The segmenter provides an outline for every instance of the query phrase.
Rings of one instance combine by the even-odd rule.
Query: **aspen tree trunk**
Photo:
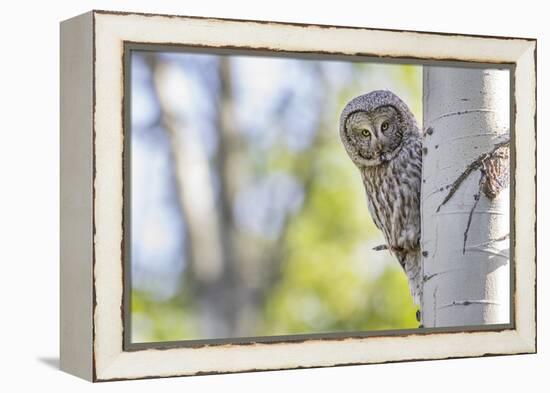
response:
[[[509,240],[510,218],[508,176],[509,160],[510,87],[508,71],[466,68],[426,67],[424,68],[423,105],[424,110],[423,175],[421,206],[422,214],[423,285],[422,308],[422,323],[424,327],[444,327],[510,323],[510,285]]]

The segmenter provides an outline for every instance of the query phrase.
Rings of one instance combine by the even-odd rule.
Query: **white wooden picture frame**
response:
[[[100,381],[329,366],[529,353],[536,351],[536,39],[489,37],[422,32],[232,20],[178,16],[93,11],[61,22],[61,369],[91,381]],[[511,142],[515,155],[513,205],[514,238],[512,280],[514,284],[512,322],[504,327],[481,329],[429,329],[400,334],[378,334],[360,337],[319,337],[273,342],[231,343],[160,348],[134,348],[125,345],[124,334],[124,184],[123,180],[124,140],[125,45],[144,44],[246,51],[280,51],[292,54],[357,56],[391,61],[438,62],[464,62],[509,65],[512,71],[515,136]]]

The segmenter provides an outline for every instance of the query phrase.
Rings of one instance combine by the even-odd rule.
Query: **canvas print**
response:
[[[130,186],[125,193],[126,334],[132,344],[331,336],[410,331],[435,327],[445,328],[509,324],[511,312],[510,291],[510,165],[511,111],[510,70],[487,67],[468,68],[463,65],[436,66],[346,58],[299,57],[288,54],[223,53],[158,49],[130,50],[126,103],[130,119],[125,126],[126,161],[124,176]]]

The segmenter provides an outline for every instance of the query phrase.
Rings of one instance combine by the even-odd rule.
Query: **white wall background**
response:
[[[21,0],[5,2],[0,15],[1,48],[0,65],[0,321],[0,390],[5,392],[44,388],[50,391],[127,391],[139,392],[161,389],[165,391],[220,391],[263,392],[302,391],[331,392],[335,390],[389,392],[409,391],[440,392],[488,391],[495,392],[546,391],[550,385],[548,377],[550,342],[547,335],[548,323],[549,291],[544,288],[548,271],[545,265],[549,252],[543,241],[550,235],[547,221],[548,209],[543,196],[550,188],[546,169],[550,164],[550,144],[545,125],[549,82],[545,72],[550,66],[550,27],[543,2],[525,0],[512,2],[463,0],[454,2],[397,0],[378,2],[364,0],[302,3],[295,0],[285,1],[205,0],[169,1],[121,0],[46,2]],[[57,370],[58,346],[58,93],[59,21],[92,9],[104,9],[358,26],[495,35],[537,37],[538,43],[539,211],[538,289],[539,355],[531,355],[303,370],[111,383],[92,385]]]

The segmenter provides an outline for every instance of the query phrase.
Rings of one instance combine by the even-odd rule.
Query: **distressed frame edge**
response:
[[[537,40],[526,43],[525,49],[521,56],[517,58],[515,77],[515,127],[514,150],[515,170],[514,179],[516,192],[514,194],[515,209],[514,214],[514,247],[515,259],[514,270],[515,328],[520,338],[531,353],[537,353],[537,211],[537,59]],[[518,138],[518,130],[522,130],[522,138]],[[526,207],[531,208],[528,213],[523,211]],[[527,260],[521,262],[522,258]]]
[[[93,127],[93,49],[94,45],[93,28],[94,13],[91,11],[61,22],[59,26],[60,58],[60,245],[60,280],[59,285],[60,295],[59,336],[60,370],[90,381],[95,380],[93,344],[93,248],[93,187],[93,143],[92,139]]]
[[[526,330],[517,326],[515,332],[520,334],[516,334],[516,338],[523,344],[521,349],[517,349],[517,351],[511,353],[531,353],[536,352],[536,312],[533,321],[535,324],[531,330]],[[108,371],[105,369],[101,369],[99,377],[94,373],[94,380],[99,381],[144,378],[163,377],[174,376],[193,375],[211,373],[212,372],[198,372],[189,374],[183,373],[178,373],[166,375],[152,375],[125,377],[108,376],[109,372],[104,373],[103,371]],[[526,67],[533,65],[535,74],[533,77],[535,80],[534,88],[536,89],[536,40],[527,39],[525,43],[526,45],[526,52],[534,52],[535,56],[531,56],[532,62],[525,62]],[[364,362],[358,363],[348,363],[351,364],[363,364],[380,363],[400,361],[421,360],[425,360],[447,358],[453,358],[453,356],[441,356],[439,357],[433,357],[409,359],[403,358],[397,360]],[[509,354],[507,353],[485,353],[483,354],[472,354],[455,356],[458,357],[487,356]],[[534,108],[535,120],[534,126],[532,129],[534,138],[536,138],[536,97],[535,95],[533,102],[535,106]],[[315,365],[305,366],[306,367],[325,367],[341,365],[344,364],[331,364],[329,365]],[[250,369],[252,370],[224,371],[216,371],[212,373],[230,372],[261,371]],[[274,368],[277,369],[300,368],[304,366],[291,366],[290,367]],[[112,359],[112,365],[118,362],[120,357]],[[277,25],[290,25],[278,22],[272,22]],[[449,333],[448,336],[454,335],[456,333]],[[536,237],[536,228],[534,228],[534,234]],[[535,270],[535,274],[534,278],[536,281],[536,267]],[[395,35],[400,34],[397,32],[392,33]],[[438,33],[425,33],[433,35]],[[536,161],[535,163],[535,176],[536,174]],[[535,248],[534,253],[536,259],[536,250]],[[499,39],[506,39],[501,37],[496,37]],[[271,368],[267,368],[263,370],[271,370]],[[102,12],[98,12],[98,14],[105,14]],[[114,14],[109,12],[108,15],[112,15]],[[532,91],[526,93],[531,94],[532,96]],[[536,225],[536,215],[534,218]],[[255,21],[246,21],[250,23]],[[531,71],[527,70],[525,71],[528,73]],[[536,301],[536,292],[534,301]],[[94,344],[96,338],[94,335]],[[143,352],[147,352],[151,350],[146,350]],[[94,364],[95,362],[95,353],[94,355]],[[366,31],[370,29],[362,29]],[[94,39],[94,47],[95,45],[95,37]],[[535,200],[535,207],[536,205],[536,198]],[[142,13],[137,15],[143,15]],[[173,16],[169,17],[173,19]],[[451,36],[457,36],[456,34]],[[535,150],[536,148],[536,142],[535,144]],[[536,185],[536,179],[535,181],[535,187]],[[518,302],[517,298],[515,302]],[[95,77],[95,70],[94,75]],[[517,125],[517,118],[516,123]]]
[[[208,21],[247,23],[275,25],[292,26],[304,28],[313,27],[327,29],[350,29],[376,31],[387,32],[408,33],[431,34],[442,35],[450,37],[461,37],[484,38],[504,40],[515,40],[536,41],[537,39],[533,37],[515,37],[492,35],[478,34],[456,33],[421,30],[397,29],[374,27],[368,27],[352,25],[333,25],[317,23],[278,21],[255,19],[232,18],[214,17],[207,17],[194,15],[155,13],[139,12],[135,11],[119,11],[100,9],[95,9],[91,11],[95,14],[111,15],[130,16],[134,15],[137,16],[156,17],[186,19],[192,19]]]

